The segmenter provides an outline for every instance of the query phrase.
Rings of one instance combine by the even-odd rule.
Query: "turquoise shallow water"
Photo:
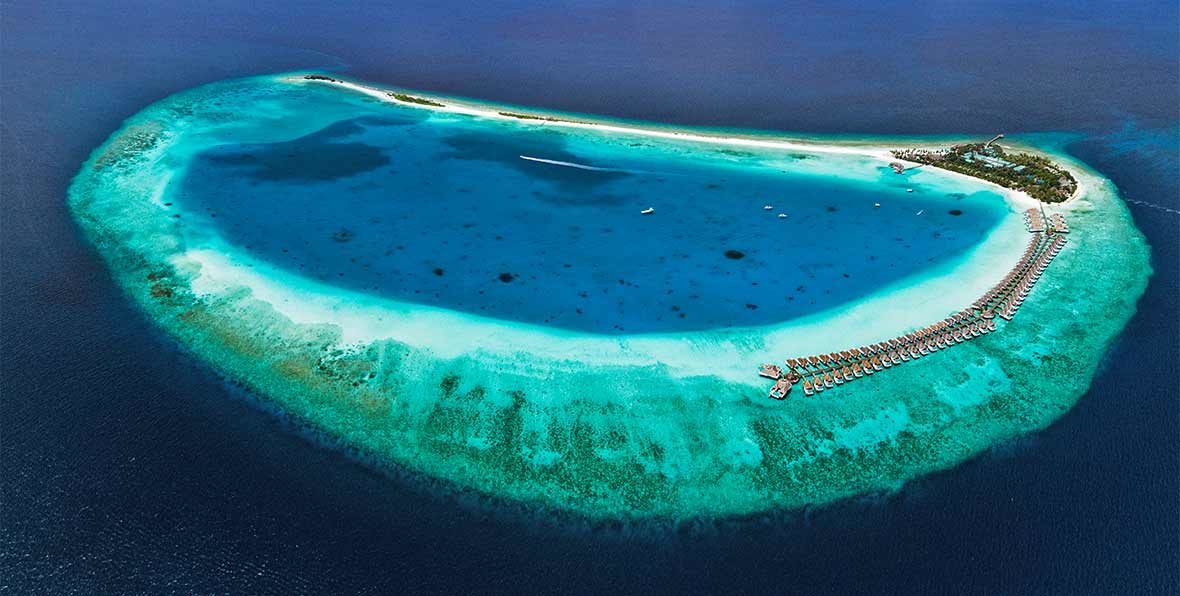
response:
[[[234,124],[191,139],[198,152],[164,196],[191,224],[208,227],[237,249],[310,279],[385,297],[514,321],[613,334],[694,330],[775,323],[822,311],[954,258],[981,241],[1009,210],[996,193],[978,188],[960,189],[953,181],[915,182],[911,176],[898,176],[881,163],[865,165],[854,157],[827,158],[834,167],[858,171],[847,179],[813,171],[807,162],[819,158],[806,152],[695,145],[645,137],[575,131],[398,106],[318,85],[306,85],[269,101],[224,105],[239,115]],[[276,119],[298,123],[298,129],[272,126]],[[648,206],[657,210],[653,216],[639,215]]]
[[[369,300],[364,305],[310,279],[274,275],[263,267],[229,277],[207,257],[210,251],[246,270],[264,249],[224,241],[233,219],[196,195],[201,167],[273,173],[272,157],[258,145],[308,137],[349,118],[346,131],[327,129],[328,144],[348,144],[376,129],[426,126],[420,119],[357,122],[351,99],[321,121],[289,118],[292,105],[321,92],[269,78],[215,84],[167,99],[135,116],[91,157],[71,188],[71,207],[124,286],[162,327],[220,371],[249,385],[278,406],[384,465],[401,466],[492,495],[604,517],[728,515],[821,502],[864,491],[893,487],[909,478],[954,464],[1003,439],[1042,427],[1068,409],[1085,388],[1107,344],[1129,317],[1149,272],[1145,246],[1108,182],[1073,161],[1087,192],[1067,210],[1074,238],[1042,281],[1016,321],[990,336],[810,400],[768,401],[763,385],[728,376],[729,362],[752,366],[780,349],[813,341],[863,342],[875,329],[870,319],[842,319],[819,312],[807,318],[809,327],[773,326],[612,341],[448,313],[423,315],[417,305]],[[881,182],[881,163],[868,157],[825,154],[806,159],[787,158],[811,177],[826,176],[824,189],[860,188]],[[721,160],[737,179],[774,161],[769,152],[701,157],[699,144],[667,144],[685,154],[638,164],[671,167],[681,159]],[[562,154],[611,165],[611,146],[570,137]],[[294,152],[288,158],[306,178],[339,180],[340,164],[326,164]],[[945,202],[957,193],[982,199],[975,183],[923,173]],[[351,168],[384,168],[393,163],[361,145],[323,149],[344,152]],[[374,255],[360,234],[335,231],[330,243],[359,245],[362,257]],[[889,288],[939,283],[940,268],[932,267]],[[891,214],[887,228],[866,226],[862,235],[891,236],[898,213]],[[823,338],[840,320],[847,337]],[[506,164],[477,151],[479,163]],[[915,192],[912,201],[932,201],[930,194]],[[816,245],[828,241],[818,232],[810,237]],[[262,193],[270,204],[283,197]],[[795,258],[808,258],[802,244]],[[405,291],[395,283],[384,292]]]

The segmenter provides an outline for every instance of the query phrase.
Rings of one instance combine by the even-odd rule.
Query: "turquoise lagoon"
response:
[[[926,169],[895,175],[879,142],[831,144],[802,139],[776,144],[768,134],[726,139],[639,126],[590,127],[502,117],[476,101],[438,98],[456,111],[395,103],[333,84],[273,76],[212,84],[163,100],[131,118],[87,162],[71,187],[70,202],[78,220],[128,291],[160,325],[213,368],[253,388],[273,405],[376,462],[498,497],[600,517],[682,517],[744,514],[890,488],[923,473],[953,465],[1004,439],[1043,427],[1069,408],[1085,389],[1106,347],[1128,318],[1150,272],[1146,248],[1108,181],[1062,154],[1084,183],[1083,195],[1063,208],[1075,233],[1015,322],[984,338],[815,398],[771,402],[753,371],[760,362],[881,340],[957,311],[1000,278],[1024,247],[1019,198],[970,179]]]
[[[297,275],[384,297],[513,321],[607,334],[667,332],[773,324],[824,310],[957,256],[981,241],[1009,209],[993,191],[920,183],[893,174],[884,164],[838,164],[863,175],[861,180],[814,174],[794,164],[816,156],[801,152],[761,154],[735,147],[670,144],[635,135],[590,134],[534,124],[428,112],[313,84],[279,107],[309,134],[270,130],[270,117],[247,122],[254,130],[235,129],[195,155],[167,195],[192,223],[212,227],[226,243]],[[650,218],[639,215],[648,206],[657,210]]]

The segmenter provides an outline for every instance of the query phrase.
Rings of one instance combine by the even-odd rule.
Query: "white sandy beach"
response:
[[[649,128],[586,120],[553,119],[538,114],[538,119],[522,120],[531,125],[550,127],[582,129],[719,145],[816,153],[841,154],[863,156],[890,163],[899,162],[911,167],[921,164],[893,157],[892,150],[904,147],[904,143],[885,146],[868,143],[862,144],[849,143],[834,144],[787,138],[773,139],[715,135],[694,132]],[[366,95],[385,102],[431,111],[453,113],[507,121],[522,122],[521,118],[505,115],[497,108],[415,92],[413,96],[443,105],[433,105],[401,101],[389,94],[394,91],[349,81],[339,80],[306,79],[302,76],[290,76],[282,80],[292,84],[319,84],[336,86]],[[960,178],[1002,194],[1016,207],[1022,210],[1037,206],[1038,202],[1025,193],[1007,188],[994,183],[949,170],[937,170],[940,174]],[[1080,184],[1071,199],[1059,206],[1064,207],[1084,192]],[[515,114],[533,115],[519,110]]]

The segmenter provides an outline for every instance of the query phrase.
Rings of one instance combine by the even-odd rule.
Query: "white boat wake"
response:
[[[627,170],[612,168],[607,168],[562,161],[541,158],[523,155],[518,156],[524,160],[554,165],[574,168],[591,171],[612,172],[630,172]]]

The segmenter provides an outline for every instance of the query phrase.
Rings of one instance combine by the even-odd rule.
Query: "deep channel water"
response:
[[[757,153],[738,148],[689,146],[564,131],[529,124],[429,112],[308,86],[304,95],[265,103],[222,106],[241,115],[242,124],[218,134],[217,143],[197,154],[179,182],[169,185],[168,200],[215,229],[227,243],[303,277],[374,295],[512,321],[609,334],[680,331],[764,325],[815,313],[861,296],[957,256],[982,240],[1008,210],[998,194],[977,188],[964,191],[916,183],[878,163],[868,179],[844,179],[799,168],[818,156],[802,152]],[[298,136],[273,125],[273,114],[283,112],[312,131]],[[521,156],[595,167],[590,169],[530,160]],[[639,215],[647,206],[657,209],[652,216]],[[252,120],[252,110],[272,116]]]
[[[999,197],[970,180],[925,171],[882,188],[893,174],[874,155],[818,149],[805,159],[777,149],[730,153],[713,143],[658,140],[650,135],[592,132],[555,136],[523,124],[475,122],[468,116],[408,112],[348,91],[276,76],[222,82],[184,92],[145,108],[93,153],[71,185],[69,205],[123,287],[158,325],[222,374],[254,390],[261,399],[382,467],[409,470],[493,497],[600,518],[678,519],[738,515],[826,502],[883,488],[959,463],[998,443],[1045,426],[1069,410],[1088,385],[1101,356],[1132,313],[1150,272],[1146,246],[1109,181],[1049,145],[1041,148],[1072,167],[1086,192],[1067,207],[1072,239],[1015,320],[993,334],[814,399],[768,400],[752,368],[805,346],[863,343],[890,326],[924,324],[960,286],[990,286],[991,268],[975,269],[985,279],[956,279],[952,262],[1016,258],[1026,237]],[[828,282],[854,284],[875,269],[870,256],[913,273],[860,287],[856,298],[787,322],[752,327],[754,308],[719,328],[608,336],[575,329],[538,324],[538,311],[503,311],[530,325],[441,305],[407,297],[396,280],[362,291],[354,272],[378,269],[373,257],[415,251],[399,265],[442,280],[476,270],[484,286],[517,288],[530,281],[556,295],[569,286],[522,271],[500,281],[501,254],[437,244],[411,250],[411,243],[434,240],[447,225],[510,246],[507,230],[542,231],[541,220],[523,225],[460,191],[481,181],[506,193],[521,186],[551,193],[551,200],[521,197],[514,217],[564,215],[558,224],[606,218],[658,258],[681,228],[642,228],[679,213],[676,193],[653,192],[641,203],[568,204],[574,196],[594,196],[654,172],[689,189],[711,179],[766,196],[775,183],[790,216],[817,220],[809,239],[760,244],[750,235],[740,258],[725,255],[739,238],[711,230],[728,215],[754,220],[767,214],[743,193],[693,196],[682,226],[717,242],[689,258],[695,274],[662,277],[676,293],[698,281],[729,278],[706,267],[706,262],[795,261],[817,258],[848,273]],[[453,164],[420,180],[454,188],[439,200],[388,197],[363,182],[442,147]],[[879,242],[818,224],[847,217],[867,235],[924,240],[922,260],[901,243],[849,258],[849,243]],[[549,169],[510,154],[523,150],[611,171]],[[528,246],[507,251],[547,272],[577,253],[539,260]],[[643,258],[643,250],[592,250],[600,263]],[[882,203],[875,226],[851,207],[875,196]],[[211,171],[237,192],[205,192],[200,174]],[[947,233],[935,237],[921,214],[938,207]],[[647,292],[643,263],[630,266],[632,292]],[[659,199],[666,202],[652,219],[638,215],[636,206]],[[515,133],[507,138],[457,129],[501,126]],[[348,180],[362,200],[327,192]],[[738,298],[747,283],[725,283],[717,293]],[[833,247],[832,255],[808,256],[807,242]],[[1003,221],[1001,235],[976,222],[990,216]],[[414,222],[386,237],[403,212]],[[314,278],[351,261],[343,276]],[[998,243],[1017,254],[986,252]],[[971,235],[987,235],[982,245],[969,246]],[[496,263],[464,265],[463,256]],[[397,135],[415,139],[397,151]],[[436,149],[421,138],[439,133]]]

